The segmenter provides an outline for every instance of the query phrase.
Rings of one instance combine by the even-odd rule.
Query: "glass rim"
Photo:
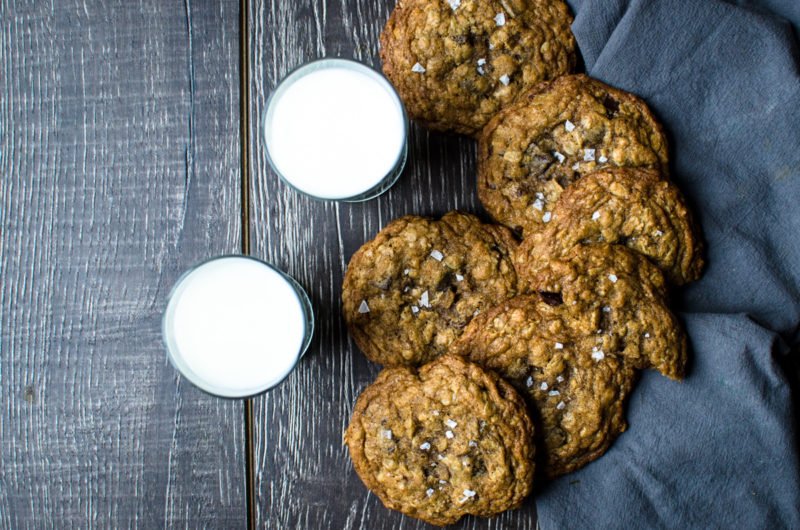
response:
[[[309,348],[315,329],[315,319],[311,302],[307,292],[294,278],[266,261],[256,257],[242,254],[224,254],[205,259],[195,264],[183,272],[176,280],[169,292],[161,320],[161,333],[162,343],[166,351],[169,362],[177,372],[194,386],[204,392],[215,397],[234,400],[244,399],[260,395],[277,387],[291,375]],[[200,268],[213,262],[232,258],[250,260],[266,267],[279,274],[293,289],[304,316],[304,336],[296,359],[283,377],[267,385],[260,385],[253,389],[249,388],[242,392],[226,392],[224,388],[209,384],[206,380],[196,374],[180,354],[173,350],[168,338],[174,335],[167,332],[168,318],[171,304],[179,288],[190,275]]]
[[[260,121],[263,135],[263,148],[268,165],[284,184],[299,193],[314,200],[324,202],[350,202],[354,203],[366,201],[381,195],[393,186],[399,178],[407,162],[408,142],[410,123],[407,112],[398,92],[385,75],[373,67],[354,59],[339,57],[321,57],[301,64],[291,69],[276,85],[267,99],[264,108],[263,116]],[[339,63],[355,69],[362,69],[375,76],[388,90],[397,104],[401,112],[403,128],[403,142],[391,170],[373,187],[355,195],[340,197],[321,197],[305,191],[292,184],[277,167],[270,153],[267,137],[267,121],[276,96],[287,86],[301,77],[304,70],[310,69],[317,70],[322,68],[321,63]]]

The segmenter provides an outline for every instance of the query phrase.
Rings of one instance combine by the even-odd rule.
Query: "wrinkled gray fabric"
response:
[[[672,178],[686,194],[701,223],[706,240],[708,266],[702,279],[677,293],[676,304],[684,318],[693,352],[689,377],[679,384],[652,372],[645,373],[631,399],[628,412],[629,428],[605,456],[579,471],[550,483],[536,499],[541,528],[800,528],[800,472],[798,466],[796,428],[790,388],[775,359],[787,353],[787,343],[797,343],[800,320],[800,48],[796,37],[800,22],[800,2],[778,0],[725,2],[717,0],[575,0],[570,3],[576,18],[573,27],[589,75],[643,97],[664,124],[670,138]]]

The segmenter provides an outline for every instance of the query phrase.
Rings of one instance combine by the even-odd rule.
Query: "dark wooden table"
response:
[[[340,314],[340,285],[349,256],[391,219],[409,213],[438,215],[454,208],[480,213],[475,193],[473,141],[412,128],[408,167],[395,187],[382,197],[359,205],[311,201],[285,187],[266,166],[259,125],[267,96],[281,78],[300,63],[323,56],[352,57],[377,67],[377,40],[394,0],[322,1],[252,1],[248,10],[249,129],[242,161],[240,95],[240,6],[238,1],[81,1],[1,0],[0,5],[0,167],[1,181],[0,402],[0,528],[67,528],[244,527],[248,524],[244,402],[209,397],[181,378],[168,363],[160,339],[160,319],[170,287],[184,269],[209,256],[241,251],[248,228],[251,252],[297,277],[312,297],[318,325],[312,346],[298,369],[278,389],[253,400],[254,521],[260,528],[421,528],[425,525],[384,509],[357,479],[341,440],[355,397],[377,375],[378,367],[366,361],[348,337]],[[535,510],[531,501],[523,509],[490,521],[465,518],[462,528],[535,528]],[[241,166],[250,169],[247,201],[242,203]]]

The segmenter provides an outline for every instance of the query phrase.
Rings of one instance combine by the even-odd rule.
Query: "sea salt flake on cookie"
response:
[[[463,490],[463,497],[458,502],[463,503],[475,497],[476,495],[476,491],[468,489]]]
[[[477,71],[480,75],[484,75],[485,73],[484,65],[486,64],[486,58],[482,58],[477,60]]]
[[[426,290],[427,291],[423,292],[420,298],[419,303],[420,306],[430,308],[431,306],[429,300],[429,292]]]

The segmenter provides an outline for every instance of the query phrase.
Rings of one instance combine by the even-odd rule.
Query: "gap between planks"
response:
[[[239,25],[240,43],[239,41],[240,117],[241,201],[241,250],[244,255],[250,255],[250,145],[250,122],[249,118],[250,108],[250,94],[249,85],[250,81],[249,34],[249,0],[240,0],[239,7],[240,12]],[[245,398],[244,405],[245,466],[246,490],[246,518],[248,530],[256,530],[254,435],[253,398]]]

